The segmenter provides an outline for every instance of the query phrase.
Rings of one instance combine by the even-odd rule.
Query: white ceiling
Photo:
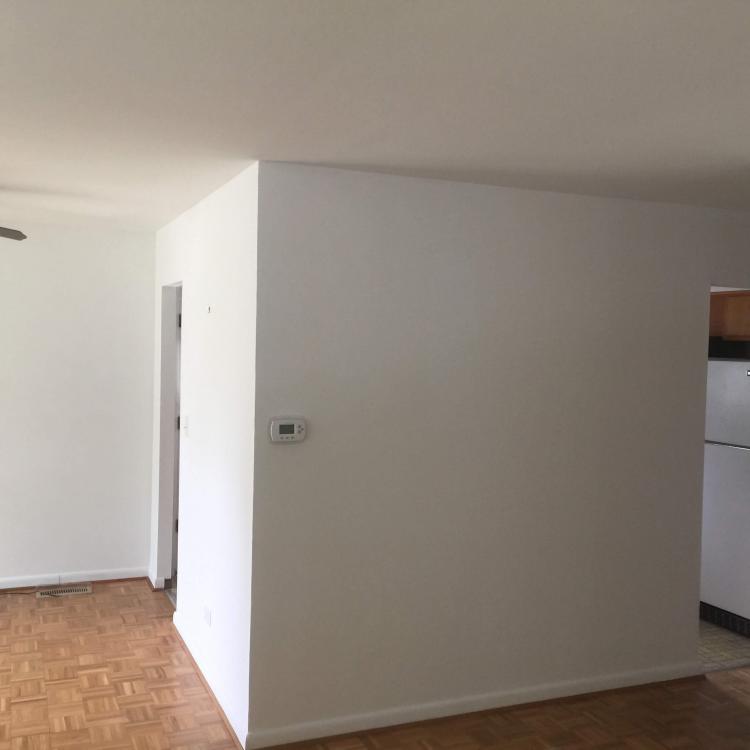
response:
[[[148,228],[161,225],[256,159],[299,161],[489,183],[750,209],[750,1],[721,0],[0,0],[0,225],[10,216],[93,216]]]

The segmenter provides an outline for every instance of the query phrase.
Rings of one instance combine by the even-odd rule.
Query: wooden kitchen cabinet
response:
[[[710,308],[710,336],[737,341],[750,341],[750,291],[729,291],[711,293]]]

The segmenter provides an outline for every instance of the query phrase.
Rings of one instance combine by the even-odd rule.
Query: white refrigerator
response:
[[[750,361],[710,360],[708,366],[705,458],[704,471],[701,588],[701,601],[750,620]]]

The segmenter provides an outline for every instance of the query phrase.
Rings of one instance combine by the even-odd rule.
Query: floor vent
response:
[[[91,584],[75,584],[77,585],[59,586],[40,590],[36,592],[36,598],[52,598],[82,594],[92,594],[92,588]]]

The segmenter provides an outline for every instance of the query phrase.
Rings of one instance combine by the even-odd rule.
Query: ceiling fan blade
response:
[[[0,236],[8,239],[17,240],[24,240],[28,237],[24,233],[19,230],[12,229],[3,227],[0,227]]]

